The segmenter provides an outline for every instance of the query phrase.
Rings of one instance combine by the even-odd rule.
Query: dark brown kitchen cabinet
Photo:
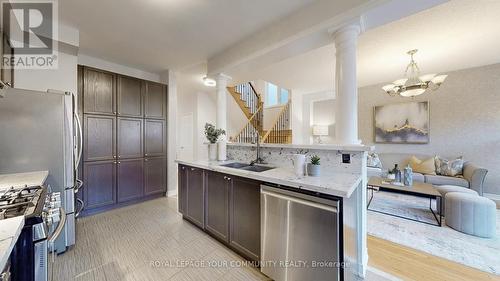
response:
[[[145,114],[143,115],[147,118],[155,118],[164,119],[166,116],[166,110],[167,106],[166,99],[167,90],[165,85],[158,83],[147,81],[145,87],[145,91],[144,108]]]
[[[142,97],[143,87],[144,89],[143,82],[139,79],[130,77],[122,76],[121,75],[117,77],[117,108],[118,106],[117,114],[121,116],[142,117],[143,115]]]
[[[89,68],[85,68],[84,71],[84,113],[97,114],[116,114],[115,103],[116,103],[115,92],[115,74],[105,71]]]
[[[162,157],[156,157],[152,158],[144,158],[144,175],[145,191],[145,195],[150,195],[154,194],[163,193],[166,191],[166,158]]]
[[[78,110],[83,122],[83,136],[84,140],[82,173],[91,178],[95,172],[92,166],[86,167],[98,161],[108,164],[110,160],[115,166],[113,175],[108,175],[114,179],[113,199],[109,201],[109,195],[105,194],[94,188],[83,191],[83,199],[89,198],[91,206],[86,208],[82,214],[87,215],[93,214],[114,208],[166,195],[167,170],[166,138],[167,92],[166,85],[161,84],[93,68],[86,66],[79,65],[77,69],[78,95]],[[193,222],[203,222],[203,215],[199,216],[199,209],[192,203],[189,214]],[[191,195],[196,194],[196,190],[191,190]],[[187,209],[187,201],[183,206]],[[102,204],[98,201],[107,202]]]
[[[117,163],[117,198],[118,202],[123,202],[134,199],[137,199],[143,196],[144,192],[144,168],[143,159],[129,159],[125,160],[119,160]]]
[[[221,173],[213,172],[207,172],[206,180],[206,220],[205,225],[206,231],[224,242],[229,242],[229,192],[231,184],[231,177]]]
[[[117,149],[118,159],[133,158],[138,158],[143,157],[143,119],[117,117],[117,140]]]
[[[98,162],[86,162],[84,165],[84,175],[83,179],[84,183],[83,189],[84,195],[83,193],[85,208],[87,210],[112,205],[116,203],[116,166],[115,161],[100,161]]]
[[[255,261],[260,260],[260,234],[260,182],[240,177],[231,177],[231,184],[229,205],[230,223],[230,239],[229,244],[244,256],[249,259]]]
[[[84,161],[112,160],[116,157],[115,150],[115,134],[116,120],[114,116],[96,115],[85,115],[84,118],[84,157]]]
[[[166,146],[165,135],[165,121],[161,120],[149,119],[145,119],[145,143],[144,152],[146,157],[155,156],[161,156],[165,155]]]
[[[186,215],[187,215],[186,211],[187,201],[187,183],[188,185],[187,176],[188,167],[187,167],[183,165],[179,165],[178,170],[178,210],[181,214]]]
[[[187,167],[187,179],[186,202],[187,200],[185,216],[192,222],[198,226],[203,229],[204,227],[204,170],[197,168],[191,167]]]

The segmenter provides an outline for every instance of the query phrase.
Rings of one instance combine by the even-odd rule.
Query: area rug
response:
[[[370,211],[368,211],[368,234],[421,251],[493,274],[500,275],[500,210],[497,210],[497,237],[492,239],[480,238],[462,233],[446,226],[443,218],[443,227],[425,224]],[[415,219],[424,220],[435,224],[434,218],[429,209],[429,199],[419,197],[386,192],[376,192],[369,208],[382,211],[395,213],[401,216],[409,216]],[[435,202],[432,207],[435,208]]]

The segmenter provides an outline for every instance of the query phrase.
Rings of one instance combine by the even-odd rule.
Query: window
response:
[[[286,104],[288,102],[289,96],[289,91],[287,89],[283,89],[282,87],[280,95],[280,103],[282,104]]]
[[[276,106],[283,105],[287,103],[289,99],[289,90],[282,88],[281,88],[276,85],[269,82],[266,82],[266,90],[265,107],[271,107]]]

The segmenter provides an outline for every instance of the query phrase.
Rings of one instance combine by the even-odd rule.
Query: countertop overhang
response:
[[[11,218],[0,220],[0,271],[4,268],[15,245],[19,237],[24,226],[24,216],[19,216]]]
[[[278,167],[273,169],[262,172],[256,172],[220,166],[226,164],[235,162],[237,161],[218,161],[196,160],[185,160],[177,159],[177,163],[199,168],[223,173],[253,179],[260,181],[312,191],[335,196],[349,198],[361,182],[362,178],[361,174],[350,173],[322,170],[321,176],[313,177],[311,176],[297,177],[291,168]]]

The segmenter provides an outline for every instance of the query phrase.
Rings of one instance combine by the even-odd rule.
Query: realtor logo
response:
[[[27,69],[52,69],[57,68],[57,59],[56,52],[58,36],[57,23],[57,15],[56,2],[50,1],[2,1],[1,8],[3,40],[2,57],[2,67],[6,68]]]

